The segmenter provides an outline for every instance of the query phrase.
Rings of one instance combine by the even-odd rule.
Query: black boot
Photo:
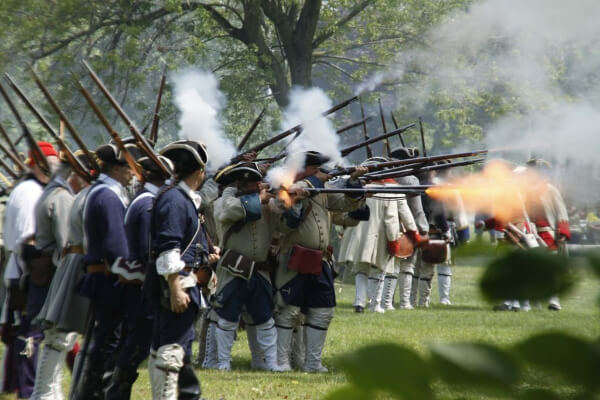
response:
[[[123,369],[118,367],[116,367],[112,376],[112,380],[107,389],[106,393],[105,400],[129,400],[131,396],[131,392],[132,386],[138,377],[138,373],[134,370]]]
[[[198,379],[192,366],[191,362],[186,362],[179,371],[178,381],[179,393],[178,400],[196,400],[200,399],[201,393],[200,383]]]
[[[89,356],[87,356],[84,362],[79,380],[74,387],[74,393],[71,400],[103,400],[102,381],[102,377],[104,372],[103,367],[103,363],[95,363],[90,360]]]

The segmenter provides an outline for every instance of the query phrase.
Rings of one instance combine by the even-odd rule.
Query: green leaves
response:
[[[380,344],[363,348],[342,357],[340,364],[342,368],[347,374],[351,382],[362,390],[368,392],[383,390],[391,393],[400,398],[432,399],[433,395],[430,387],[431,373],[426,362],[414,352],[398,345],[390,344]]]
[[[555,295],[561,294],[571,288],[574,282],[574,276],[567,259],[540,249],[523,251],[519,250],[507,253],[495,259],[488,265],[480,283],[480,287],[484,295],[491,300],[518,299],[543,300]]]
[[[502,350],[487,344],[467,343],[440,344],[430,345],[432,364],[436,370],[436,374],[448,382],[455,384],[463,384],[478,385],[506,389],[517,382],[519,375],[519,367],[512,357]]]

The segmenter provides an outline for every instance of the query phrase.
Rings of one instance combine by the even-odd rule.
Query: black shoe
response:
[[[364,313],[364,307],[360,306],[355,306],[354,309],[355,309],[355,313]]]
[[[178,400],[199,400],[201,395],[201,390],[200,383],[190,362],[186,362],[179,371],[178,382],[179,391]]]
[[[130,399],[132,387],[138,376],[137,372],[133,369],[129,370],[116,367],[112,376],[112,380],[108,387],[105,397],[105,400],[113,400]]]
[[[549,310],[554,311],[560,311],[561,309],[561,307],[555,304],[549,304],[548,307]]]
[[[503,303],[499,305],[495,305],[493,308],[493,311],[512,311],[513,309],[512,307],[506,304]]]

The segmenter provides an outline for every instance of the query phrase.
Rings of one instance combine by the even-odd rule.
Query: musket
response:
[[[362,120],[354,122],[336,130],[336,133],[339,134],[343,133],[355,127],[360,126],[364,126],[368,121],[372,119],[372,115],[367,117],[362,119]]]
[[[262,110],[258,117],[255,119],[253,123],[249,129],[243,137],[237,146],[237,150],[240,151],[244,146],[259,124],[263,118],[266,112],[266,107],[262,109]]]
[[[23,102],[36,117],[40,123],[48,132],[58,144],[67,160],[75,172],[88,182],[91,182],[92,178],[91,174],[87,169],[73,153],[69,148],[65,142],[28,98],[25,94],[12,78],[9,74],[5,73],[5,77],[14,91]]]
[[[411,123],[395,130],[373,138],[357,144],[353,145],[341,150],[341,155],[344,157],[351,153],[357,149],[387,138],[403,132],[415,126],[415,124]]]
[[[292,134],[297,132],[301,127],[301,123],[269,139],[264,142],[257,145],[246,151],[247,152],[259,152],[265,148],[279,141]],[[322,113],[322,116],[327,116],[345,107],[355,101],[358,100],[358,96],[354,96],[336,105]],[[237,155],[233,160],[238,160],[241,155]]]
[[[363,124],[363,129],[364,141],[369,140],[366,121]],[[366,144],[366,148],[367,156],[368,158],[372,158],[373,156],[372,150],[370,146]],[[364,119],[365,115],[364,108],[362,102],[362,101],[359,102],[360,106],[360,109],[362,118]]]
[[[15,180],[19,178],[19,174],[14,171],[10,167],[1,157],[0,159],[0,166]]]
[[[27,171],[28,168],[20,157],[18,151],[15,146],[10,139],[5,129],[0,122],[0,134],[8,144],[10,148],[10,150],[0,143],[0,147],[5,154],[10,158],[21,171]]]
[[[143,176],[140,165],[135,160],[129,151],[128,151],[119,135],[114,130],[107,119],[102,112],[89,93],[77,79],[73,77],[76,84],[88,103],[98,118],[105,127],[108,132],[123,155],[128,165],[136,176],[138,180],[143,181]]]
[[[21,117],[18,111],[2,85],[0,83],[0,93],[4,98],[9,107],[17,120],[18,123],[22,129],[23,135],[28,143],[28,145],[32,153],[32,157],[38,162],[41,169],[46,172],[50,173],[50,169],[49,164],[44,154],[41,150],[37,142]]]
[[[390,112],[391,118],[393,123],[395,127],[395,129],[398,129],[399,126],[393,112]],[[402,145],[402,147],[406,147],[402,134],[399,134],[398,136]]]
[[[384,171],[378,174],[369,175],[364,177],[365,179],[370,180],[377,180],[407,176],[418,174],[431,171],[446,169],[451,168],[471,165],[485,161],[485,158],[478,158],[476,159],[447,163],[443,164],[426,166],[420,167],[408,168],[403,170],[391,171]]]
[[[168,169],[154,152],[152,148],[144,136],[139,132],[137,128],[117,101],[108,90],[101,80],[87,62],[83,61],[84,65],[88,71],[90,76],[101,91],[126,124],[133,135],[139,148],[160,170],[163,177],[171,177]],[[111,128],[109,132],[116,133]],[[135,171],[141,172],[136,169]]]
[[[165,65],[163,73],[161,80],[157,98],[154,110],[153,120],[151,129],[149,137],[151,142],[156,143],[157,139],[160,116],[159,114],[161,105],[161,101],[166,81],[166,74],[167,66]]]
[[[427,156],[425,141],[423,124],[422,123],[422,119],[423,118],[419,117],[419,121],[421,140],[422,144],[423,156]]]
[[[47,88],[41,79],[30,64],[29,68],[38,87],[44,95],[47,100],[56,113],[64,123],[66,127],[71,134],[71,136],[81,150],[93,169],[97,171],[100,169],[96,161],[96,159],[91,153],[85,144],[80,135],[53,97],[49,92]]]
[[[11,188],[14,184],[5,176],[3,175],[5,174],[0,173],[0,180],[4,182],[6,186],[7,187],[3,188],[2,188],[6,194],[6,190]]]
[[[379,98],[378,101],[379,105],[379,109],[382,126],[384,134],[387,133],[387,129],[382,105],[381,98]],[[390,156],[391,152],[391,150],[388,137],[385,140],[385,144],[387,152],[388,157]]]
[[[384,193],[391,194],[406,194],[423,193],[430,187],[398,186],[383,187],[378,187],[380,188],[373,187],[351,188],[305,188],[301,189],[310,193],[318,193],[322,194],[327,193],[359,194],[365,195],[370,194]]]

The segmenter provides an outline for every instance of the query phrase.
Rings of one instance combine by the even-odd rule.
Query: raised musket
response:
[[[17,172],[13,171],[11,167],[1,158],[0,159],[0,166],[15,180],[19,178],[19,174]]]
[[[366,121],[361,125],[363,126],[363,130],[364,140],[369,140],[369,137],[367,129],[367,125]],[[373,153],[371,147],[368,145],[366,145],[366,150],[368,159],[373,157]],[[359,101],[361,114],[361,115],[364,120],[365,116],[364,108],[362,102],[363,101]]]
[[[96,161],[96,159],[91,153],[85,144],[80,135],[48,90],[44,83],[30,64],[29,68],[38,87],[44,95],[47,100],[56,113],[64,123],[71,135],[71,136],[81,150],[93,169],[97,171],[100,169]]]
[[[398,129],[399,126],[397,121],[393,113],[394,112],[390,112],[391,118],[393,123],[395,127],[395,129]],[[402,134],[398,134],[398,136],[403,147],[406,147]]]
[[[106,87],[98,76],[87,62],[83,61],[83,63],[88,71],[89,75],[112,106],[120,116],[128,127],[135,139],[136,143],[140,149],[160,170],[162,175],[166,178],[170,177],[170,173],[168,169],[158,157],[144,136],[140,133],[135,125],[117,101]],[[115,134],[116,134],[112,128],[108,131]]]
[[[421,116],[420,118],[419,116],[419,123],[421,140],[422,144],[423,156],[427,156],[426,146],[425,142],[424,131],[422,120]]]
[[[283,139],[288,136],[297,132],[301,129],[301,125],[297,125],[257,145],[246,151],[247,152],[259,152],[265,148]],[[358,100],[358,96],[354,96],[336,105],[322,113],[323,116],[327,116],[345,107],[355,101]],[[239,161],[240,155],[238,155],[231,161],[235,162]]]
[[[0,148],[13,162],[22,172],[27,171],[28,169],[24,162],[20,157],[15,145],[13,144],[8,135],[8,134],[2,124],[0,122],[0,134],[9,145],[10,149],[6,148],[5,146],[0,143]]]
[[[119,135],[112,127],[109,122],[91,96],[82,84],[74,77],[74,81],[90,106],[98,118],[104,126],[114,141],[119,150],[121,151],[127,163],[139,181],[143,181],[143,176],[141,167],[135,160],[129,151],[128,151]]]
[[[48,131],[61,149],[67,161],[73,169],[73,171],[90,183],[92,179],[91,173],[87,169],[73,153],[61,137],[28,98],[12,78],[7,73],[5,76],[10,85],[17,95],[35,116],[43,127]]]
[[[237,150],[240,151],[242,149],[249,139],[262,120],[266,112],[266,107],[262,109],[262,110],[258,117],[255,119],[253,123],[249,129],[243,137],[237,146]]]
[[[378,99],[378,100],[380,116],[382,125],[382,127],[384,134],[387,133],[387,128],[384,115],[381,98]],[[389,142],[389,138],[385,138],[384,140],[386,151],[387,149],[387,156],[389,157],[391,153],[391,148]]]
[[[0,83],[0,93],[4,98],[15,117],[22,130],[24,136],[32,153],[33,158],[37,160],[41,169],[46,172],[50,174],[50,169],[49,164],[44,154],[41,150],[37,142],[29,130],[8,94],[2,85]]]
[[[372,119],[372,116],[367,116],[369,117],[364,118],[361,120],[354,122],[336,130],[336,134],[341,134],[358,126],[364,126],[368,121]]]
[[[393,131],[377,136],[373,138],[348,147],[341,150],[341,155],[344,157],[356,150],[360,148],[382,140],[398,134],[403,132],[414,127],[416,123],[411,123]]]
[[[156,102],[154,110],[152,126],[151,128],[149,137],[151,142],[156,143],[157,139],[159,125],[160,119],[160,113],[159,115],[161,105],[161,101],[166,81],[166,76],[167,66],[165,65],[161,79],[160,85]]]

